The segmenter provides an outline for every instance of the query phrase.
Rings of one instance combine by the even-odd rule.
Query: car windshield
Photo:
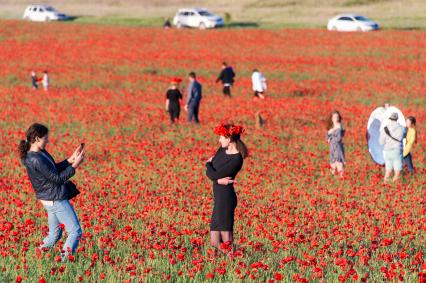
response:
[[[360,21],[365,21],[366,22],[371,20],[367,18],[362,16],[355,16],[355,18],[354,16],[355,20]]]
[[[45,8],[45,10],[51,12],[55,12],[56,11],[53,7],[49,6]]]
[[[204,10],[200,11],[198,11],[199,15],[204,16],[212,16],[213,14],[208,11]]]

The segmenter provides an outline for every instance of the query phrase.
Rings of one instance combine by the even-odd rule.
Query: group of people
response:
[[[34,90],[38,89],[38,83],[41,82],[44,90],[47,91],[48,91],[49,83],[49,78],[48,71],[46,70],[44,70],[42,77],[38,78],[36,73],[33,69],[33,71],[31,71],[31,83],[32,87]]]
[[[190,72],[188,76],[189,82],[187,93],[187,97],[184,109],[188,112],[187,121],[192,122],[199,124],[199,112],[202,95],[202,86],[198,80],[197,80],[195,72]],[[166,93],[166,111],[169,112],[171,124],[179,121],[181,107],[180,102],[183,98],[183,94],[178,85],[183,81],[179,78],[173,78],[170,83],[170,85]],[[216,83],[221,82],[223,86],[222,92],[225,97],[231,97],[231,90],[235,81],[235,74],[234,69],[225,62],[222,63],[222,68],[216,80]],[[254,93],[254,98],[265,99],[265,93],[267,88],[266,79],[262,73],[258,69],[254,69],[252,75],[252,86]]]
[[[385,170],[384,183],[388,183],[393,171],[394,172],[393,181],[396,181],[400,178],[404,163],[411,174],[415,173],[412,158],[412,149],[416,139],[416,119],[412,116],[407,117],[406,122],[406,128],[397,123],[398,117],[398,113],[395,112],[390,115],[388,124],[381,130],[380,134],[379,143],[384,146],[383,155],[385,162]]]
[[[406,122],[406,128],[397,123],[398,117],[398,113],[395,112],[390,115],[389,120],[380,132],[379,142],[383,147],[383,155],[385,162],[385,170],[384,183],[388,183],[393,171],[394,171],[393,181],[396,182],[400,177],[405,164],[410,173],[414,175],[414,168],[412,158],[412,152],[416,139],[416,119],[412,116],[407,117]],[[342,117],[339,111],[334,110],[331,114],[328,123],[328,130],[326,135],[326,139],[329,144],[330,154],[330,170],[332,174],[337,174],[342,177],[344,172],[345,162],[345,152],[343,142],[345,131],[342,125]]]
[[[184,107],[185,110],[188,114],[188,122],[193,122],[197,124],[199,123],[199,113],[200,105],[202,97],[202,86],[197,80],[195,72],[190,72],[188,76],[189,82],[186,103]],[[182,92],[179,88],[179,85],[182,80],[178,78],[173,78],[170,86],[166,93],[166,111],[168,111],[170,116],[171,123],[175,123],[179,121],[181,107],[180,106],[180,102],[183,98]]]
[[[79,145],[70,157],[56,164],[53,158],[46,149],[49,139],[49,131],[46,126],[35,123],[29,127],[26,133],[26,139],[21,141],[18,148],[21,160],[26,169],[37,198],[46,210],[48,217],[49,232],[37,249],[41,252],[46,251],[53,247],[62,237],[61,223],[69,235],[61,250],[60,257],[64,263],[74,254],[81,239],[82,231],[78,218],[70,201],[79,193],[75,185],[69,179],[73,177],[85,158],[84,144]],[[213,197],[214,201],[210,227],[210,238],[212,246],[231,255],[234,249],[233,244],[234,217],[237,204],[237,195],[234,188],[235,179],[238,173],[242,168],[244,159],[248,156],[248,150],[241,138],[244,132],[243,126],[231,124],[219,124],[213,131],[219,138],[220,147],[213,156],[206,161],[206,174],[213,184]],[[407,129],[397,123],[398,113],[391,113],[389,121],[380,134],[380,142],[384,147],[384,154],[386,171],[384,181],[388,182],[393,169],[395,172],[394,181],[398,180],[402,167],[402,159],[410,172],[414,172],[412,160],[412,148],[416,138],[416,119],[411,116],[406,119]],[[338,111],[332,111],[328,123],[326,138],[330,146],[330,164],[332,173],[343,176],[346,161],[343,140],[345,133],[342,122],[343,118]],[[195,73],[190,73],[191,84],[186,107],[192,118],[198,120],[199,95],[202,87],[197,83]],[[176,101],[183,98],[177,88],[172,88],[167,93],[168,101],[167,105],[172,119],[177,119],[180,110]],[[405,136],[405,143],[404,150],[402,144]]]
[[[61,223],[65,226],[68,235],[60,254],[61,260],[65,262],[75,253],[83,232],[78,219],[70,200],[80,193],[71,179],[85,159],[85,153],[84,144],[79,145],[70,157],[56,164],[53,158],[46,149],[49,139],[49,131],[46,126],[35,123],[27,130],[25,140],[21,141],[18,148],[21,160],[26,169],[37,198],[47,212],[49,229],[48,234],[38,248],[40,252],[48,250],[54,246],[62,236]],[[242,168],[244,159],[248,156],[248,150],[241,138],[244,132],[243,126],[230,123],[217,125],[213,131],[219,138],[220,147],[215,154],[206,161],[206,174],[213,184],[213,197],[214,201],[210,227],[210,235],[211,245],[219,251],[225,246],[225,250],[232,255],[233,245],[234,216],[237,205],[237,197],[234,187],[235,180],[238,173]],[[386,171],[384,181],[388,182],[393,169],[395,171],[394,182],[399,178],[402,167],[402,160],[406,163],[409,171],[414,172],[412,157],[412,148],[416,138],[416,121],[414,117],[408,117],[406,122],[408,131],[397,123],[398,113],[394,113],[389,117],[390,121],[380,134],[380,142],[384,147],[384,154]],[[341,114],[337,111],[332,111],[328,121],[326,139],[330,147],[330,165],[332,174],[343,176],[346,161],[343,141],[345,134]],[[185,107],[188,114],[188,121],[199,123],[199,110],[202,97],[202,86],[197,80],[197,75],[191,71],[188,75],[189,82]],[[174,77],[166,94],[166,109],[169,113],[171,122],[177,122],[180,115],[180,101],[184,98],[179,86],[182,80]],[[227,97],[231,97],[231,89],[234,82],[235,74],[234,70],[224,62],[216,82],[221,82],[223,86],[223,94]],[[254,96],[263,99],[266,88],[266,79],[258,70],[254,70],[252,77]],[[404,150],[402,145],[405,136],[405,143]],[[47,80],[46,91],[48,84],[47,70],[46,73]],[[35,82],[39,81],[34,74]]]

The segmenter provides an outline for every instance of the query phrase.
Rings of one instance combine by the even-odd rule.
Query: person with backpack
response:
[[[384,183],[387,183],[393,171],[394,171],[393,183],[400,179],[402,168],[403,153],[402,149],[403,147],[402,145],[405,132],[405,128],[397,123],[398,117],[398,113],[395,112],[390,115],[389,120],[386,126],[381,130],[379,139],[379,143],[384,146],[383,153],[384,158],[385,162],[385,170]]]

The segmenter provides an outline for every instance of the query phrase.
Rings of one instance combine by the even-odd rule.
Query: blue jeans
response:
[[[199,115],[199,103],[196,103],[188,105],[188,122],[192,122],[193,118],[194,120],[194,122],[198,124],[199,122],[198,113]]]
[[[62,230],[59,225],[64,224],[66,232],[68,233],[68,237],[64,245],[62,250],[67,253],[73,254],[75,251],[82,235],[82,230],[78,219],[73,207],[68,200],[62,200],[53,202],[55,203],[51,206],[45,205],[44,206],[48,214],[49,232],[47,236],[43,241],[42,248],[51,248],[62,236]]]
[[[414,172],[414,168],[412,160],[412,156],[410,152],[408,155],[404,157],[404,164],[406,164],[409,171],[412,173]]]

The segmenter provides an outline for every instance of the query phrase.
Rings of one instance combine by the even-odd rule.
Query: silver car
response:
[[[173,23],[177,28],[188,27],[203,29],[220,27],[224,26],[224,22],[223,18],[210,12],[206,9],[194,8],[186,8],[184,9],[179,9],[174,18],[173,19]]]

